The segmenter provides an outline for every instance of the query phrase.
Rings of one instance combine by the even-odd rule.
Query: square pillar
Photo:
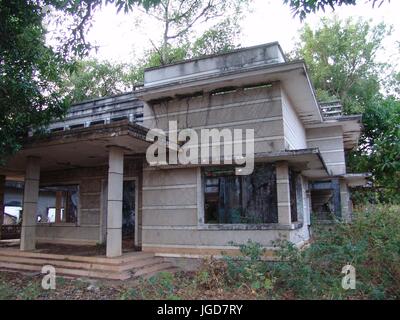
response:
[[[117,257],[122,255],[122,217],[123,185],[124,149],[112,146],[109,150],[109,159],[108,182],[107,214],[107,234],[106,253],[107,257]]]
[[[4,175],[0,175],[0,239],[1,241],[1,236],[2,226],[4,222],[4,202],[5,184],[6,178]]]
[[[350,191],[345,180],[340,180],[340,193],[341,209],[341,213],[343,220],[347,222],[351,222],[352,218],[352,207],[350,197]]]
[[[36,224],[37,206],[39,195],[40,162],[40,158],[36,157],[27,157],[24,189],[23,208],[22,222],[21,235],[20,250],[25,251],[34,250],[36,245]]]
[[[277,194],[278,216],[278,223],[285,225],[291,225],[292,221],[291,216],[290,195],[289,172],[288,162],[276,162],[276,172]]]
[[[342,217],[342,204],[340,190],[340,183],[338,178],[334,178],[331,182],[333,196],[332,197],[333,203],[334,213],[337,219],[341,219]]]

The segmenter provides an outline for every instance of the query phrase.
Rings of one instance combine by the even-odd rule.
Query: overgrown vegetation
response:
[[[378,206],[368,208],[355,213],[353,224],[339,223],[334,225],[315,227],[313,241],[307,248],[300,250],[288,242],[282,241],[276,243],[277,262],[263,260],[264,249],[257,243],[251,241],[239,246],[242,255],[237,257],[225,255],[222,259],[205,259],[197,272],[182,272],[174,274],[162,272],[152,278],[114,283],[98,283],[94,286],[81,281],[62,279],[57,279],[57,291],[43,291],[40,286],[41,276],[23,278],[14,274],[15,280],[11,280],[4,273],[0,273],[0,299],[166,299],[170,300],[189,299],[400,299],[400,206]],[[356,273],[356,288],[347,290],[342,288],[343,268],[347,265],[353,265]]]
[[[353,223],[338,223],[334,225],[315,227],[313,243],[308,247],[300,250],[287,241],[276,242],[278,262],[268,262],[263,260],[264,250],[259,244],[249,240],[245,245],[239,245],[242,256],[236,257],[225,256],[222,260],[205,260],[201,268],[190,278],[183,276],[161,275],[148,281],[143,281],[140,291],[136,291],[130,298],[178,298],[192,295],[196,296],[199,291],[232,293],[239,292],[243,294],[242,298],[272,299],[400,299],[400,207],[378,206],[355,213]],[[342,286],[342,280],[345,275],[341,271],[345,265],[352,265],[356,272],[356,289],[345,290]]]
[[[315,87],[318,99],[323,102],[338,100],[343,104],[343,115],[361,114],[364,128],[357,148],[347,153],[347,160],[348,172],[369,172],[373,174],[372,180],[373,188],[361,190],[355,193],[357,201],[365,203],[400,203],[400,196],[398,192],[400,188],[400,102],[398,93],[399,83],[399,76],[396,70],[396,62],[387,61],[383,63],[377,59],[378,54],[383,48],[384,40],[392,33],[392,28],[384,23],[373,25],[371,21],[360,19],[351,19],[342,20],[336,17],[332,19],[321,19],[320,24],[317,28],[311,28],[307,23],[300,32],[300,40],[291,58],[301,58],[305,60]]]

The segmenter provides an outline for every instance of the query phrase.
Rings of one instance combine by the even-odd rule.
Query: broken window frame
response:
[[[234,175],[234,168],[230,166],[216,166],[204,168],[201,170],[202,184],[203,215],[203,225],[208,226],[225,226],[229,227],[240,226],[240,230],[244,227],[256,228],[278,223],[277,187],[276,180],[276,168],[274,164],[260,163],[256,165],[255,170],[263,166],[269,166],[273,171],[273,176],[272,183],[268,185],[273,188],[273,193],[269,196],[275,199],[275,207],[269,212],[269,216],[262,214],[261,217],[264,221],[256,222],[254,220],[247,223],[242,221],[227,222],[227,218],[225,221],[218,220],[214,222],[207,217],[207,193],[206,188],[212,186],[207,186],[207,179],[213,179],[206,176],[208,170],[215,170],[216,172],[220,171],[222,174],[225,170],[230,173],[225,176],[233,178],[234,176],[241,189],[239,197],[238,195],[238,200],[241,206],[240,218],[251,219],[254,217],[243,215],[243,203],[245,195],[244,195],[246,188],[254,187],[254,184],[249,184],[247,179],[251,179],[251,175],[247,176]],[[249,210],[250,206],[246,206],[245,210]],[[265,221],[268,217],[271,221]],[[269,200],[273,202],[273,199]],[[224,214],[226,216],[225,211]]]

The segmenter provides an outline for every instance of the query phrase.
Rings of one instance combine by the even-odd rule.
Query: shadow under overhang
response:
[[[327,178],[332,176],[330,172],[329,172],[318,148],[311,148],[307,149],[290,150],[260,153],[256,153],[253,158],[246,158],[249,160],[254,159],[254,163],[273,163],[283,161],[287,162],[290,168],[302,173],[301,174],[305,177],[312,179],[319,178]],[[154,164],[150,167],[161,169],[169,169],[178,168],[216,166],[223,165],[240,167],[244,165],[235,165],[235,161],[231,164],[224,164],[223,157],[221,157],[220,164],[211,163],[211,159],[207,162],[202,162],[200,158],[197,164],[180,165],[180,164],[173,165],[163,164]]]
[[[29,138],[24,144],[22,149],[8,159],[5,166],[0,168],[0,174],[5,175],[11,178],[18,178],[25,174],[26,159],[30,156],[41,157],[41,171],[51,171],[69,169],[101,166],[108,164],[108,152],[110,146],[117,146],[123,148],[126,156],[145,153],[147,148],[151,142],[146,141],[146,136],[148,129],[126,120],[109,124],[93,126],[86,128],[50,133],[45,135]]]

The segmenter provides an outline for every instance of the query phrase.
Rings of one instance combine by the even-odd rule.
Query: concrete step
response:
[[[114,272],[100,271],[79,269],[61,268],[56,268],[57,275],[64,275],[76,277],[81,277],[96,278],[114,280],[125,280],[131,278],[131,273],[127,271],[123,272]],[[0,268],[10,270],[28,271],[41,272],[42,265],[36,265],[26,264],[7,262],[0,262]]]
[[[151,274],[153,274],[153,275],[163,271],[169,271],[167,270],[173,268],[173,266],[171,263],[162,261],[164,262],[161,262],[153,265],[142,268],[136,271],[133,275],[135,277],[146,277]]]
[[[117,258],[93,257],[48,254],[37,252],[23,252],[15,249],[11,250],[0,250],[0,268],[12,270],[41,272],[43,265],[51,265],[55,267],[57,274],[75,277],[86,277],[119,280],[124,280],[129,278],[133,275],[135,277],[153,275],[159,272],[175,269],[170,263],[166,262],[160,257],[155,257],[153,253],[133,252]]]
[[[126,254],[120,257],[112,258],[93,256],[94,257],[86,256],[63,255],[59,254],[50,254],[37,252],[21,251],[17,249],[5,249],[0,250],[0,256],[26,257],[27,258],[40,258],[50,260],[55,260],[70,261],[92,263],[98,263],[110,265],[119,265],[155,256],[151,253],[139,252],[134,252]]]
[[[148,258],[135,261],[124,264],[120,266],[119,267],[118,271],[123,271],[135,269],[139,269],[150,266],[156,264],[162,263],[163,261],[163,259],[158,257],[153,257],[155,256]]]
[[[96,270],[103,271],[120,272],[143,267],[155,264],[162,262],[162,258],[157,258],[153,256],[146,257],[142,257],[139,259],[131,259],[124,263],[117,265],[113,264],[93,263],[78,262],[66,260],[43,259],[41,258],[30,258],[10,256],[0,256],[0,262],[11,262],[24,264],[41,265],[51,265],[57,267],[62,267],[76,269]]]
[[[164,272],[175,273],[181,271],[177,267],[171,266],[170,267],[165,269],[152,272],[145,274],[140,277],[143,277],[144,279],[148,279],[160,273],[160,272]]]

